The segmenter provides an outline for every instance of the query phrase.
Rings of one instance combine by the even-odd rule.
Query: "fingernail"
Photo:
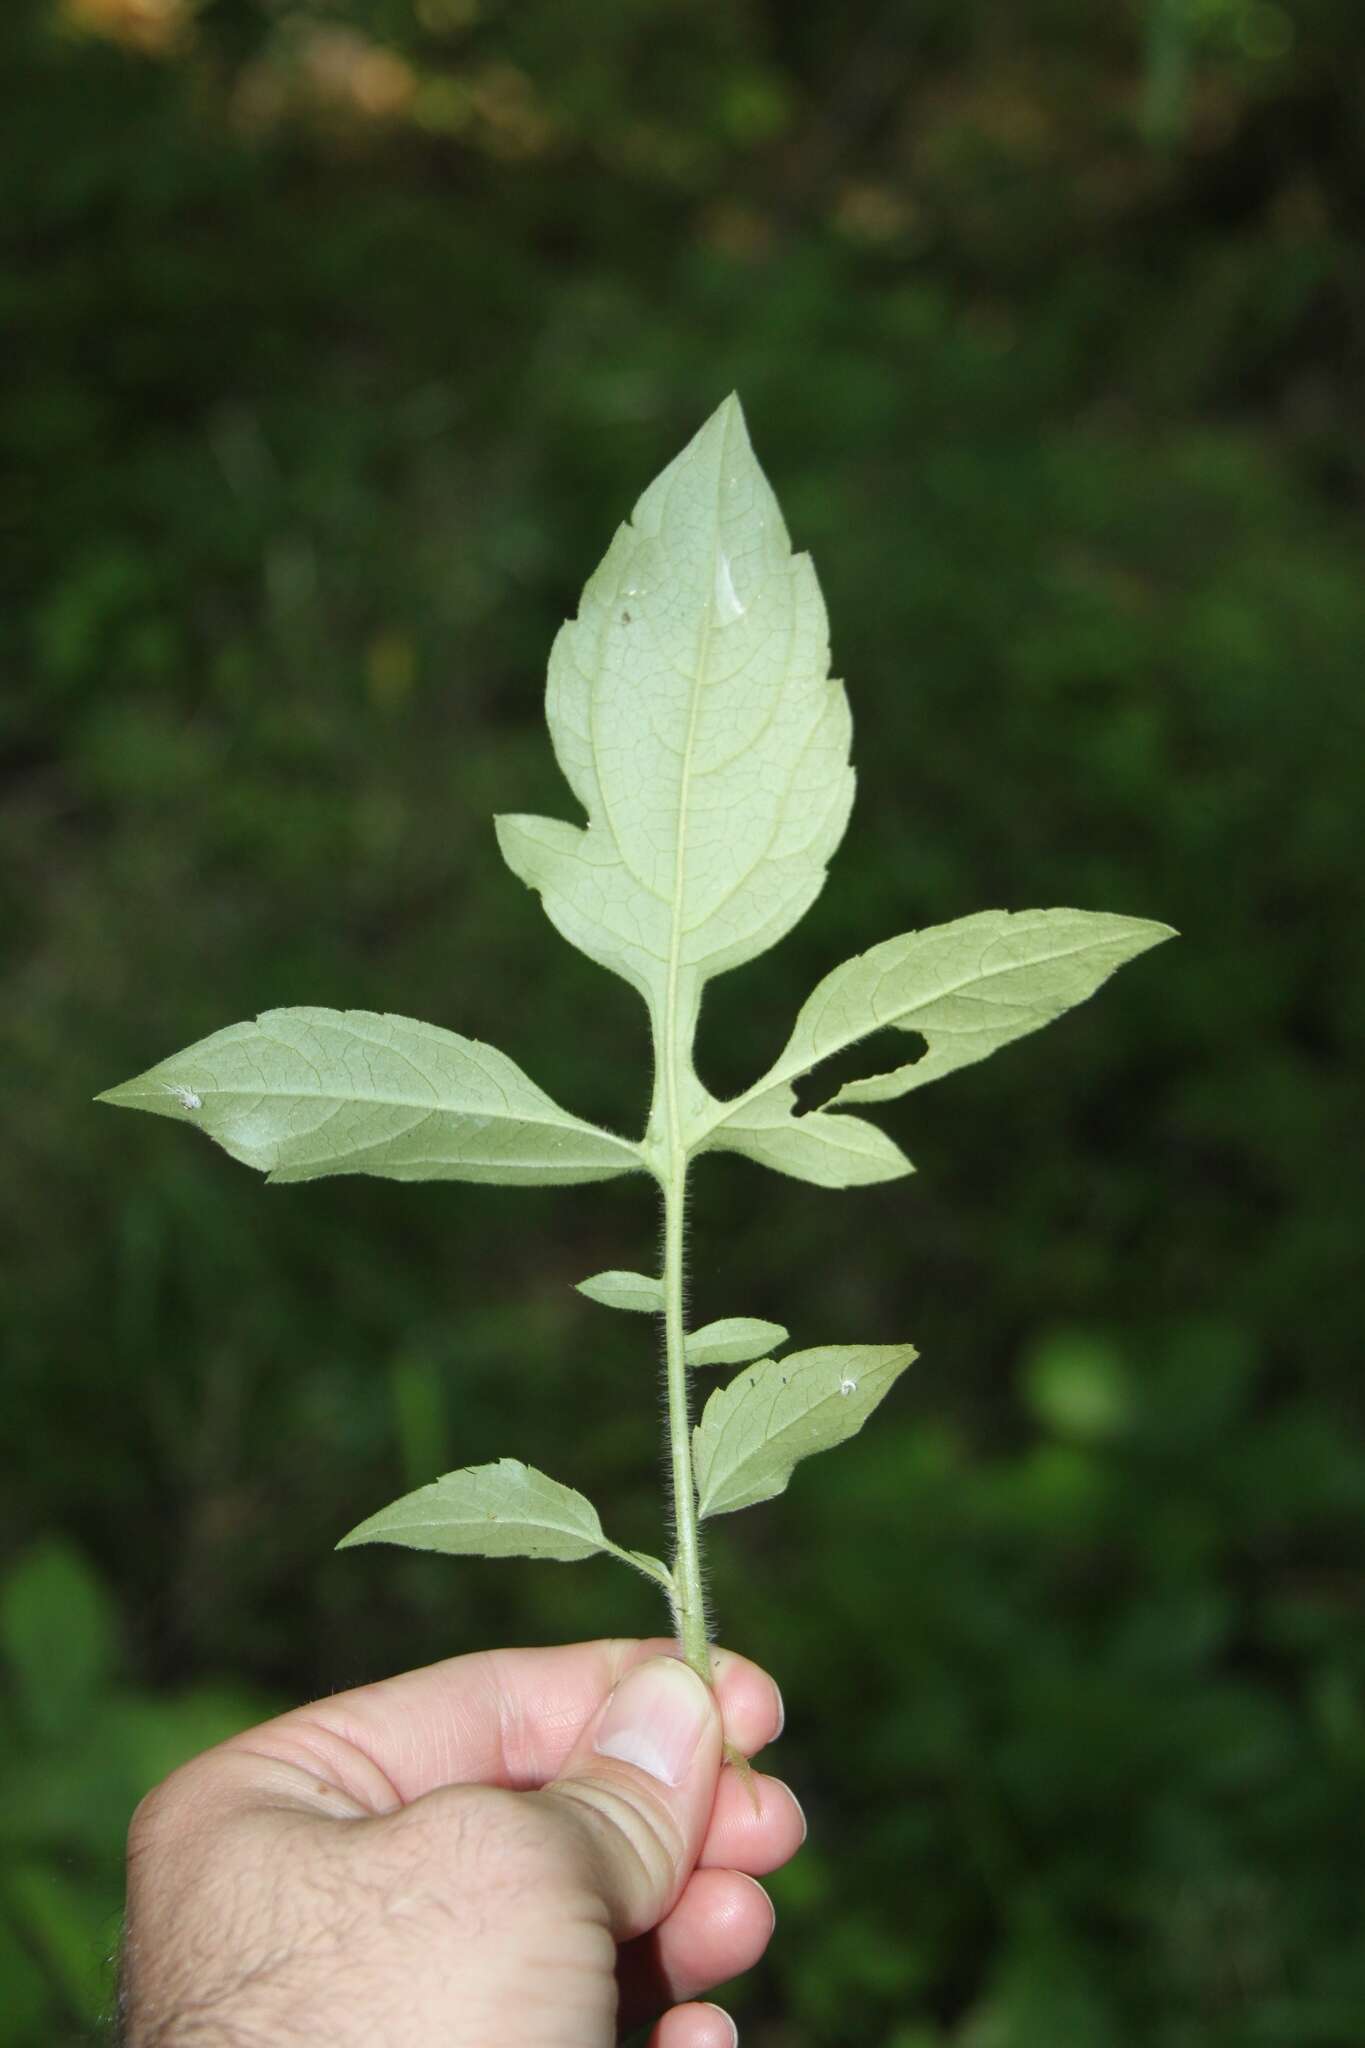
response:
[[[800,1801],[788,1784],[786,1788],[796,1808],[802,1825],[801,1845],[805,1842],[808,1837],[809,1829],[807,1817]]]
[[[678,1786],[686,1775],[714,1709],[709,1692],[697,1674],[678,1659],[665,1657],[649,1660],[625,1676],[612,1695],[593,1745],[597,1753],[634,1765],[669,1786]]]
[[[723,2009],[711,2002],[705,2000],[703,2008],[716,2014],[718,2018],[725,2022],[730,2031],[731,2048],[738,2048],[739,2036],[738,2027],[732,2016]]]
[[[783,1696],[780,1688],[774,1681],[774,1687],[777,1703],[777,1723],[772,1740],[777,1740],[783,1732],[785,1725],[785,1706]]]

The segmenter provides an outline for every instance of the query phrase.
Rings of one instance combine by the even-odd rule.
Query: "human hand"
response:
[[[621,2032],[656,2019],[649,2048],[733,2048],[734,2023],[695,1996],[754,1964],[772,1933],[772,1908],[754,1877],[780,1867],[805,1838],[800,1806],[780,1780],[755,1776],[758,1810],[736,1770],[721,1765],[723,1739],[747,1757],[781,1732],[782,1704],[774,1682],[748,1660],[716,1650],[713,1693],[660,1641],[611,1640],[564,1647],[475,1653],[318,1702],[235,1737],[179,1769],[141,1804],[130,1832],[123,2003],[127,2048],[314,2048],[612,2048]]]

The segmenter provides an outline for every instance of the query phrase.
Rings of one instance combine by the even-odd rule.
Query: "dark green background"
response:
[[[1167,919],[1184,933],[1052,1030],[884,1114],[921,1169],[915,1181],[837,1196],[719,1160],[697,1176],[694,1312],[775,1316],[801,1341],[915,1339],[923,1358],[857,1444],[803,1469],[781,1501],[715,1526],[709,1570],[720,1632],[780,1675],[790,1711],[780,1762],[809,1808],[811,1842],[780,1880],[772,1954],[728,1999],[756,2048],[1356,2048],[1365,2035],[1365,1467],[1359,1351],[1361,932],[1358,850],[1365,380],[1365,20],[1354,0],[859,0],[422,0],[8,3],[0,14],[3,520],[4,1346],[0,1737],[0,2045],[81,2040],[107,1994],[122,1830],[136,1795],[178,1756],[282,1703],[476,1645],[654,1629],[651,1593],[612,1566],[492,1565],[330,1549],[356,1518],[447,1466],[517,1454],[589,1492],[622,1542],[661,1543],[654,1350],[647,1332],[570,1291],[587,1271],[650,1261],[657,1223],[643,1183],[539,1194],[345,1180],[278,1192],[166,1124],[92,1108],[92,1095],[213,1029],[277,1003],[395,1008],[497,1041],[571,1107],[634,1128],[648,1087],[643,1012],[631,992],[566,948],[495,854],[493,809],[568,811],[540,718],[544,655],[620,515],[732,385],[799,543],[815,552],[854,709],[860,800],[821,902],[777,952],[716,986],[703,1019],[702,1073],[727,1091],[772,1057],[807,987],[837,959],[894,931],[996,905],[1075,904]]]

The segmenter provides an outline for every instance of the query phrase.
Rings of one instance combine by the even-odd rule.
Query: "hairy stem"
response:
[[[677,1625],[684,1658],[708,1684],[712,1681],[701,1574],[700,1545],[692,1461],[687,1370],[684,1357],[683,1268],[687,1157],[681,1146],[672,1147],[663,1187],[665,1252],[664,1261],[665,1331],[668,1426],[671,1458],[675,1535],[674,1575]]]

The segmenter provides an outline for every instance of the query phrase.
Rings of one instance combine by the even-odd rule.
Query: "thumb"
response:
[[[557,1780],[537,1796],[566,1809],[588,1841],[594,1881],[618,1942],[649,1930],[671,1910],[695,1864],[710,1820],[721,1761],[723,1725],[713,1693],[689,1666],[675,1657],[657,1656],[633,1668],[614,1689],[587,1728]]]

